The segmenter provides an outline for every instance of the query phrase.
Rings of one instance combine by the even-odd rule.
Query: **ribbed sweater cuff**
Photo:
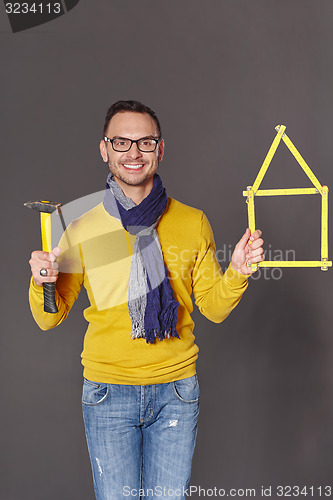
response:
[[[245,275],[236,271],[229,263],[229,266],[225,272],[224,275],[225,280],[226,280],[230,287],[234,287],[237,288],[242,286],[248,279],[250,275]]]

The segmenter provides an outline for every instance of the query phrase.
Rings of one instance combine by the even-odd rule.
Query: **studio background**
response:
[[[2,122],[2,190],[1,203],[2,304],[1,366],[2,370],[1,467],[0,497],[6,500],[91,500],[94,496],[81,412],[82,367],[79,361],[86,324],[81,311],[88,303],[83,289],[67,320],[54,330],[43,333],[33,321],[28,302],[30,251],[41,248],[38,215],[22,207],[25,201],[46,198],[66,203],[104,188],[107,171],[98,150],[107,106],[119,99],[138,99],[155,110],[160,119],[167,150],[159,171],[169,196],[205,211],[213,229],[217,248],[227,256],[247,227],[247,207],[241,192],[253,183],[280,123],[287,126],[286,132],[323,185],[333,186],[332,160],[333,6],[331,0],[189,0],[81,1],[71,12],[49,23],[13,35],[2,3],[0,7]],[[256,488],[258,498],[261,486],[293,485],[323,487],[332,483],[333,439],[333,397],[332,270],[308,269],[286,269],[281,273],[268,271],[250,280],[250,287],[237,307],[222,325],[211,323],[194,308],[195,333],[199,349],[198,371],[201,393],[199,428],[191,482],[204,488]],[[295,250],[297,260],[320,260],[320,196],[259,199],[257,205],[257,226],[262,229],[266,250]],[[312,187],[282,141],[263,183],[263,187]]]

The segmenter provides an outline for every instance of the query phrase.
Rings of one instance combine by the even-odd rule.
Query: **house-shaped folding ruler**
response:
[[[243,191],[243,196],[245,196],[248,207],[248,225],[252,234],[255,229],[255,217],[254,200],[255,196],[307,195],[320,194],[322,198],[321,211],[321,260],[315,261],[265,261],[251,265],[255,269],[258,265],[261,267],[320,267],[323,271],[332,266],[332,262],[328,260],[328,186],[322,186],[301,155],[290,140],[285,133],[286,126],[282,125],[278,125],[275,129],[277,133],[256,178],[254,182],[253,186],[248,186],[246,191]],[[314,186],[313,188],[274,189],[260,190],[259,188],[279,144],[282,139]]]

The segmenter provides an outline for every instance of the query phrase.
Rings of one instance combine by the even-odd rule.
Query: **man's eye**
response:
[[[119,140],[115,141],[114,141],[117,146],[122,146],[127,144],[127,141]]]

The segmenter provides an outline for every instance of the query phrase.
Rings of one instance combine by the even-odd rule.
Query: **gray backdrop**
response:
[[[2,108],[2,241],[2,319],[1,352],[2,382],[1,498],[7,500],[93,500],[93,488],[81,414],[81,349],[86,324],[81,311],[88,303],[83,290],[68,319],[52,332],[41,332],[31,317],[27,296],[30,272],[28,262],[31,251],[40,247],[38,215],[22,207],[29,199],[50,199],[66,203],[104,188],[107,170],[99,155],[98,146],[107,106],[118,99],[139,99],[154,109],[160,118],[167,150],[159,171],[170,196],[205,211],[213,228],[218,250],[230,250],[246,229],[247,213],[242,191],[253,182],[275,134],[274,126],[282,124],[323,185],[333,186],[332,160],[333,8],[332,0],[155,0],[81,1],[72,11],[48,24],[12,35],[3,4],[0,8]],[[286,269],[281,276],[270,271],[252,282],[240,304],[223,324],[212,324],[196,310],[193,314],[199,350],[198,371],[201,389],[201,410],[198,436],[191,483],[206,488],[256,488],[259,498],[261,486],[293,485],[323,487],[332,483],[333,435],[333,348],[331,291],[333,271],[323,272],[319,269]],[[320,259],[320,196],[258,199],[257,220],[264,233],[266,249],[295,250],[297,259]],[[267,187],[305,187],[312,186],[282,142],[263,184]]]

